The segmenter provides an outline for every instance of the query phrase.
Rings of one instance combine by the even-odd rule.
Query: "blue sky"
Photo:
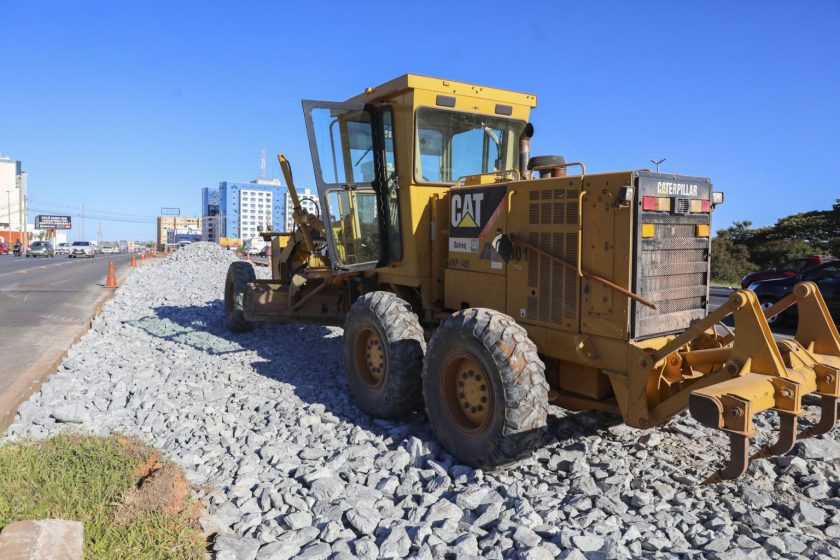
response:
[[[185,215],[199,212],[201,188],[226,180],[248,180],[258,177],[260,149],[267,148],[270,174],[280,175],[273,155],[282,150],[291,159],[298,183],[311,187],[313,177],[299,99],[342,100],[403,73],[412,72],[538,94],[533,154],[559,154],[585,162],[591,172],[650,167],[649,159],[667,158],[662,171],[708,176],[728,197],[715,216],[715,228],[746,218],[762,226],[793,212],[828,208],[840,194],[840,1],[781,2],[407,2],[61,2],[0,0],[0,153],[22,160],[29,175],[31,208],[57,212],[69,206],[136,216],[140,222],[156,215],[161,207],[180,207]],[[104,238],[153,238],[153,224],[102,221]],[[88,231],[95,231],[97,220],[87,220]]]

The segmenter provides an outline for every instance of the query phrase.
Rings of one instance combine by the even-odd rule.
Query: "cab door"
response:
[[[380,210],[373,184],[376,176],[378,151],[374,147],[374,132],[372,115],[361,104],[315,101],[303,101],[303,106],[322,218],[325,225],[327,242],[334,274],[376,268],[385,258],[380,221]]]

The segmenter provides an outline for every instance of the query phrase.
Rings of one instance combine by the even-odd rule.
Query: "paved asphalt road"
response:
[[[106,298],[109,291],[104,288],[109,258],[115,263],[118,279],[123,278],[129,269],[130,255],[125,254],[104,256],[100,255],[93,259],[58,256],[51,258],[36,258],[16,257],[10,255],[0,255],[0,362],[0,433],[11,420],[18,404],[36,389],[48,374],[52,373],[69,347],[86,329],[98,305]]]
[[[734,290],[728,287],[716,286],[710,286],[710,301],[709,312],[713,311],[725,303],[729,296]]]

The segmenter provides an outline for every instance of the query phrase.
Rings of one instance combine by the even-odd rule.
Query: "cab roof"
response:
[[[451,95],[460,95],[485,99],[493,101],[527,106],[533,109],[537,104],[536,95],[443,79],[412,74],[405,74],[378,86],[366,88],[364,92],[347,100],[347,102],[362,103],[368,103],[408,90],[421,89]]]

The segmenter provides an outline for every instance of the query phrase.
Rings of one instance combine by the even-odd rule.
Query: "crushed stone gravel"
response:
[[[252,333],[231,335],[223,327],[223,283],[233,255],[210,243],[195,243],[133,272],[45,385],[22,406],[4,438],[43,437],[64,430],[135,435],[168,453],[200,488],[211,509],[201,523],[220,535],[215,542],[216,558],[440,558],[446,555],[461,558],[840,558],[840,445],[837,430],[820,439],[801,441],[789,456],[755,461],[746,475],[733,482],[709,486],[700,485],[725,456],[726,437],[703,428],[684,413],[656,431],[635,430],[602,413],[573,413],[552,407],[546,439],[531,459],[501,471],[487,472],[462,465],[436,444],[422,413],[402,422],[374,420],[362,413],[350,399],[342,367],[341,328],[294,324],[257,326]],[[771,437],[779,422],[771,415],[760,415],[755,424]],[[815,421],[817,408],[809,401],[803,427]],[[258,278],[271,274],[268,268],[256,267]]]

